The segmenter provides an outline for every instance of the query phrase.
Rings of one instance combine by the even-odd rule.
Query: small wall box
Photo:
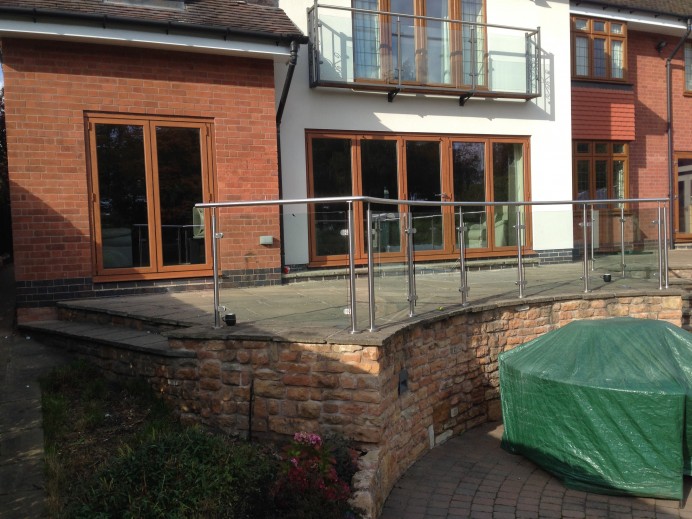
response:
[[[273,236],[260,236],[259,240],[259,244],[262,245],[273,245]]]

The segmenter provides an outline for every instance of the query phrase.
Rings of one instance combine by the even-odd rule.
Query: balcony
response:
[[[540,71],[540,29],[529,29],[450,19],[328,5],[316,4],[308,10],[310,49],[310,81],[312,87],[332,87],[366,91],[385,91],[390,103],[398,93],[418,93],[459,97],[461,106],[472,96],[529,100],[541,96]]]

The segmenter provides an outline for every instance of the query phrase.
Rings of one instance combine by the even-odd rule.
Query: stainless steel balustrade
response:
[[[541,75],[541,43],[540,28],[525,28],[444,17],[435,17],[337,5],[328,5],[315,0],[313,6],[308,9],[308,36],[310,41],[309,68],[311,85],[381,91],[387,91],[390,102],[400,91],[425,92],[459,96],[462,105],[473,95],[507,98],[531,99],[542,96]],[[425,57],[421,50],[427,43],[418,40],[421,26],[427,27],[427,35],[440,42],[438,50],[427,54],[438,56],[439,62],[427,63],[425,67],[415,66]],[[389,49],[379,40],[385,32],[391,40]],[[413,39],[417,45],[403,47],[402,42]],[[370,45],[377,50],[368,52]]]
[[[372,229],[372,215],[371,204],[399,206],[406,206],[404,234],[406,238],[405,250],[408,273],[408,289],[409,317],[414,317],[417,298],[414,255],[414,238],[415,232],[411,210],[412,206],[429,206],[434,207],[451,206],[458,209],[459,225],[457,232],[459,249],[461,306],[467,305],[469,291],[465,255],[466,249],[463,232],[465,228],[463,207],[492,207],[496,206],[515,207],[517,224],[513,226],[516,232],[517,250],[517,285],[519,289],[518,298],[524,298],[525,281],[523,250],[526,233],[525,208],[535,206],[573,206],[573,213],[580,208],[582,215],[583,263],[583,280],[585,293],[590,291],[589,278],[589,263],[594,261],[594,205],[620,204],[620,232],[621,274],[625,276],[625,257],[624,204],[657,203],[657,217],[652,223],[657,227],[657,244],[659,289],[668,288],[668,263],[667,206],[669,200],[665,198],[549,201],[513,202],[471,202],[395,200],[361,196],[277,200],[200,203],[196,207],[210,210],[214,280],[214,328],[221,328],[221,313],[226,309],[219,304],[219,272],[218,241],[225,235],[218,231],[217,210],[221,208],[323,204],[328,203],[346,203],[348,207],[348,233],[349,307],[346,313],[350,315],[351,333],[358,333],[356,318],[355,228],[354,204],[365,204],[368,229]],[[367,257],[369,331],[376,331],[373,251],[371,231],[366,241]]]

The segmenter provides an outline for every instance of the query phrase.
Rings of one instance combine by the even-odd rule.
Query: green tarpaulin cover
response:
[[[692,334],[666,322],[641,319],[617,318],[604,320],[576,321],[500,355],[499,369],[504,427],[503,447],[511,452],[522,454],[563,480],[568,487],[599,493],[635,495],[682,500],[683,475],[691,472],[692,418]]]

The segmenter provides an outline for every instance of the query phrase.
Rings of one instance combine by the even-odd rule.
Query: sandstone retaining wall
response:
[[[376,518],[391,488],[408,467],[434,446],[483,422],[501,419],[497,355],[505,351],[576,319],[597,319],[620,316],[666,320],[680,327],[682,316],[681,295],[653,293],[646,295],[597,298],[590,294],[578,299],[519,301],[512,304],[469,308],[412,323],[376,342],[368,333],[350,336],[351,344],[292,342],[274,338],[244,340],[231,337],[229,329],[204,332],[185,330],[171,333],[172,352],[196,352],[192,358],[163,357],[103,346],[95,357],[104,369],[119,375],[144,375],[176,409],[184,421],[200,423],[245,436],[251,427],[253,436],[284,439],[298,431],[339,432],[359,442],[367,452],[356,477],[356,502]]]

